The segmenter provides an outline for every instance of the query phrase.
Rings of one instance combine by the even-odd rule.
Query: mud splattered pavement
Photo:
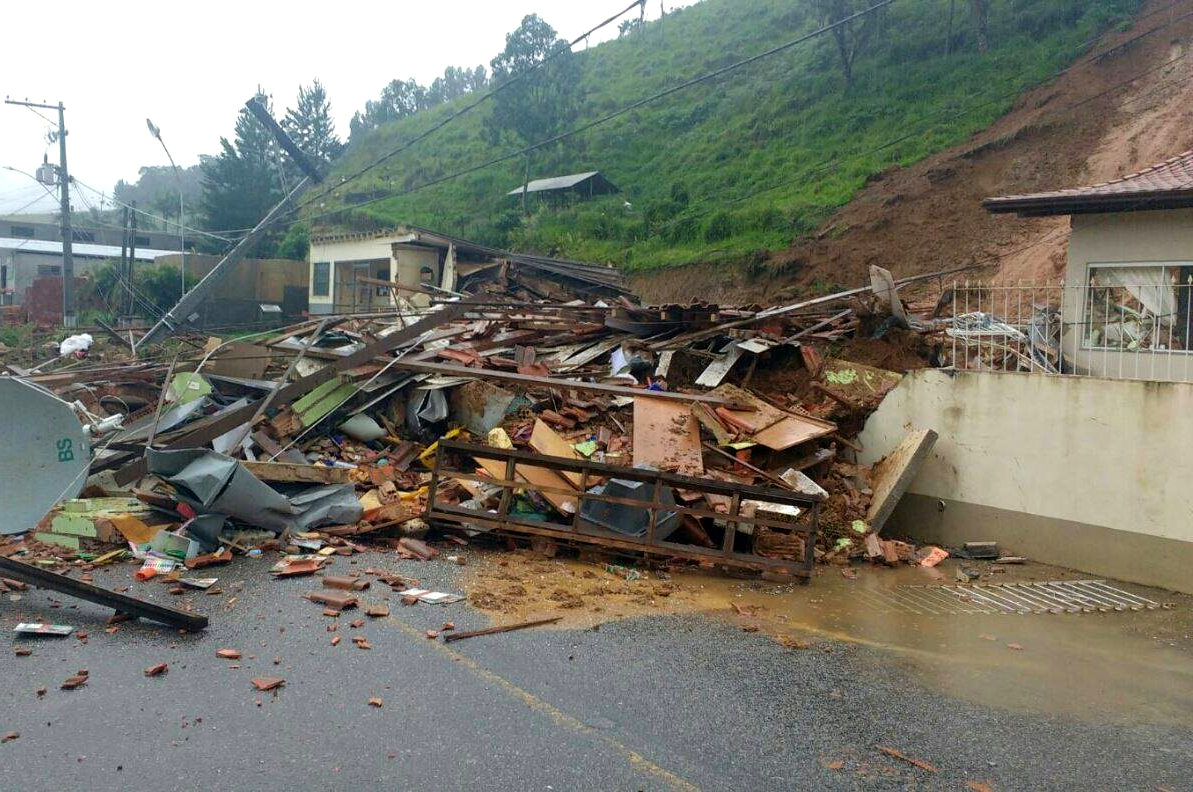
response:
[[[898,664],[927,685],[969,702],[1042,714],[1057,713],[1099,722],[1149,722],[1193,727],[1193,597],[1137,587],[1126,587],[1167,606],[1148,611],[1111,613],[996,615],[913,612],[898,595],[906,587],[933,583],[919,568],[852,567],[849,578],[836,567],[820,567],[811,586],[727,577],[713,572],[665,571],[614,566],[518,551],[482,554],[466,576],[470,603],[502,625],[547,616],[562,617],[556,629],[589,628],[604,622],[655,614],[701,614],[770,638],[787,648],[815,650],[839,642],[868,646],[889,654],[882,662]],[[1029,564],[1000,572],[999,583],[1082,579],[1088,576],[1040,564]],[[949,560],[941,568],[951,580],[955,563]]]
[[[312,579],[272,580],[265,561],[240,560],[217,569],[225,595],[171,594],[159,583],[136,585],[137,594],[176,605],[188,599],[213,618],[209,630],[191,636],[133,621],[106,632],[107,610],[32,590],[0,603],[0,628],[37,615],[70,623],[90,637],[12,642],[33,649],[28,656],[0,653],[0,734],[19,734],[0,747],[0,789],[250,788],[272,790],[356,785],[440,789],[953,789],[1103,788],[1178,789],[1193,772],[1189,735],[1190,602],[1174,599],[1175,609],[1121,614],[916,618],[862,604],[860,589],[923,581],[916,570],[860,570],[853,580],[828,567],[808,587],[728,578],[706,573],[634,574],[578,561],[466,548],[466,563],[395,561],[392,555],[365,554],[334,563],[335,575],[377,567],[419,579],[425,587],[477,596],[487,590],[500,610],[479,610],[470,604],[401,606],[399,597],[378,584],[361,593],[361,610],[385,602],[390,615],[328,617],[301,595],[315,587]],[[560,625],[447,643],[425,637],[449,620],[461,631],[552,613],[565,615]],[[128,585],[128,566],[95,570],[100,585]],[[253,689],[252,678],[283,678],[286,683],[266,693]],[[58,685],[87,668],[87,684],[67,692]],[[1029,566],[1016,575],[1051,577],[1060,571]],[[144,670],[166,662],[169,672],[148,678]],[[882,751],[883,747],[930,766],[934,772]],[[235,661],[216,656],[225,647],[241,653]]]

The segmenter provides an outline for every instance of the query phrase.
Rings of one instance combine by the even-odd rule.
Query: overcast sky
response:
[[[200,154],[217,153],[219,136],[231,136],[236,113],[260,84],[272,97],[277,116],[293,103],[299,85],[318,77],[326,86],[339,133],[346,138],[350,118],[391,79],[412,77],[426,85],[447,66],[486,66],[525,14],[538,13],[569,41],[629,4],[630,0],[453,0],[433,4],[293,1],[288,3],[210,1],[185,3],[64,1],[56,4],[5,3],[3,43],[0,47],[0,96],[66,106],[69,170],[77,180],[108,193],[119,178],[135,182],[140,166],[169,164],[164,153],[146,129],[146,116],[156,122],[179,167],[195,164]],[[46,154],[57,163],[57,146],[46,143],[47,122],[28,109],[0,104],[0,212],[54,210],[55,203],[35,181],[3,167],[33,172]],[[658,0],[647,0],[647,19],[659,15]],[[592,41],[616,36],[614,23]],[[664,0],[668,11],[693,0]],[[87,207],[74,199],[76,212]]]

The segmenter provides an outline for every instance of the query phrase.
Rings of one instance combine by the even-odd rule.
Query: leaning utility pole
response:
[[[73,290],[74,271],[73,266],[73,237],[69,196],[69,174],[67,166],[66,139],[67,132],[64,121],[64,106],[61,101],[56,105],[6,99],[7,104],[58,111],[58,128],[57,137],[59,145],[60,162],[58,172],[60,192],[60,203],[63,261],[61,274],[63,285],[63,327],[71,328],[75,326]]]
[[[318,183],[323,179],[319,169],[296,145],[254,97],[244,105],[274,137],[279,146],[293,159],[295,164],[305,175],[291,191],[262,218],[252,230],[231,248],[217,264],[188,292],[136,343],[135,351],[185,327],[198,318],[196,309],[214,290],[264,234],[290,207],[293,200],[309,183]]]

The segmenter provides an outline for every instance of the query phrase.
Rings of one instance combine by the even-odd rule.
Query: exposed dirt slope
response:
[[[740,303],[754,300],[771,303],[835,286],[854,286],[868,282],[868,265],[877,263],[901,277],[979,263],[987,265],[970,276],[1002,280],[1048,280],[1063,272],[1068,233],[1068,218],[1023,219],[990,215],[979,206],[985,197],[1091,184],[1122,176],[1193,147],[1193,15],[1193,0],[1175,4],[1167,0],[1148,4],[1130,31],[1110,33],[1091,49],[1091,54],[1056,79],[1023,95],[1007,115],[963,145],[931,157],[909,168],[887,171],[838,212],[814,235],[754,266],[698,265],[637,276],[633,285],[647,301],[702,299]]]

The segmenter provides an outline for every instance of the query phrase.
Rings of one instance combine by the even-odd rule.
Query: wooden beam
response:
[[[481,379],[490,379],[569,390],[603,393],[613,395],[636,397],[645,396],[667,400],[690,402],[699,402],[722,405],[731,404],[726,399],[708,394],[690,394],[666,391],[656,391],[606,384],[521,374],[513,372],[467,367],[461,365],[402,360],[393,364],[393,367],[422,373],[443,374]]]
[[[208,618],[200,614],[188,613],[104,589],[100,587],[9,558],[0,557],[0,569],[5,575],[34,586],[55,591],[112,608],[118,612],[188,630],[201,630],[208,625]]]

